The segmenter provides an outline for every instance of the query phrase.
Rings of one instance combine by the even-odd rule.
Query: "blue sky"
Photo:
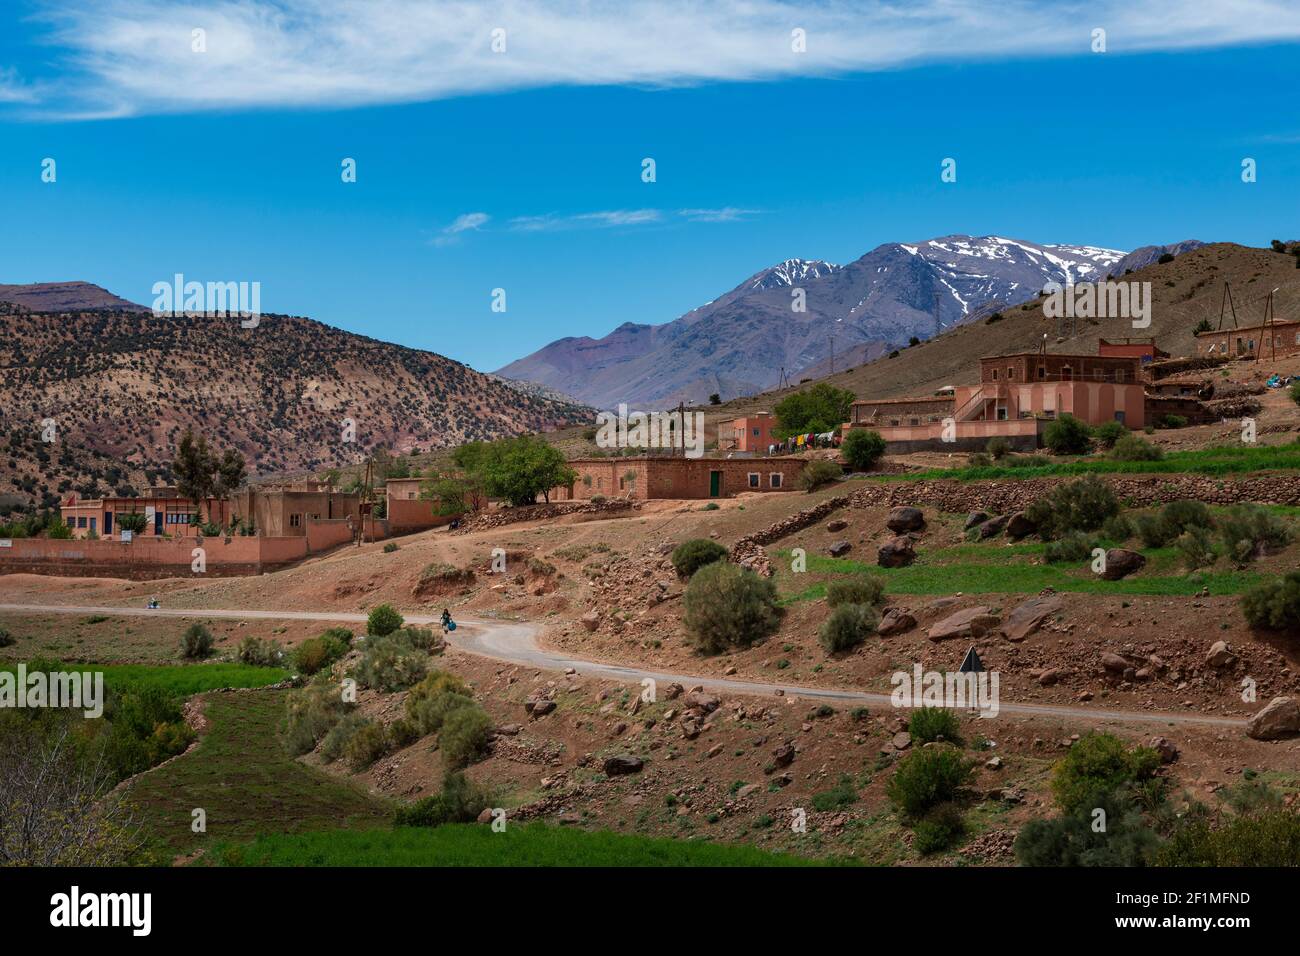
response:
[[[1258,244],[1300,237],[1300,117],[1295,90],[1300,14],[1261,1],[1253,34],[1226,13],[1174,30],[1180,4],[1119,4],[1062,19],[1059,5],[1023,4],[1020,17],[984,13],[980,5],[938,4],[923,23],[898,23],[874,4],[757,4],[762,19],[691,21],[685,7],[636,3],[576,24],[541,4],[525,18],[457,3],[455,23],[421,21],[411,7],[356,48],[345,17],[322,0],[304,20],[268,4],[195,4],[178,21],[169,7],[109,2],[55,6],[56,15],[19,6],[0,33],[0,283],[86,279],[147,305],[152,284],[180,271],[191,279],[260,281],[263,310],[303,314],[353,331],[432,350],[489,371],[564,335],[601,335],[625,321],[662,323],[726,291],[760,268],[791,256],[848,262],[879,244],[963,232],[1119,248],[1191,238]],[[843,39],[845,8],[892,42],[858,47]],[[787,58],[789,23],[808,23],[808,59]],[[493,60],[486,38],[497,21],[509,24],[507,52]],[[192,54],[190,23],[206,23],[207,60]],[[1107,52],[1090,53],[1090,29],[1107,23]],[[957,159],[957,183],[939,182],[944,157]],[[1258,161],[1258,182],[1241,183],[1242,158]],[[342,158],[357,159],[357,183],[340,181]],[[40,181],[43,158],[57,160],[57,183]],[[641,182],[642,158],[656,159],[657,182]],[[508,312],[489,310],[495,287],[506,289]],[[446,51],[468,46],[474,54],[460,62]]]

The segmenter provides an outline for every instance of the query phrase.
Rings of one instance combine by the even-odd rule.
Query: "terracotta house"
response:
[[[718,429],[718,450],[763,453],[778,441],[775,432],[778,423],[776,418],[769,412],[758,412],[751,416],[743,417],[721,422]]]
[[[1266,326],[1261,325],[1195,333],[1198,356],[1255,357],[1257,353],[1266,358],[1289,356],[1300,353],[1300,320],[1275,321]]]
[[[578,474],[574,484],[553,489],[550,496],[552,501],[589,499],[595,495],[641,499],[692,499],[728,497],[745,492],[797,491],[797,479],[807,462],[803,458],[783,456],[724,459],[646,456],[577,459],[567,462]]]

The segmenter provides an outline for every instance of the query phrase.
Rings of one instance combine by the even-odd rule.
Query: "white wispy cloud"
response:
[[[872,0],[717,0],[706,5],[689,0],[509,0],[493,3],[470,0],[314,0],[291,4],[270,0],[49,0],[41,16],[66,67],[62,80],[42,101],[50,113],[111,116],[156,112],[284,106],[334,107],[415,101],[539,86],[601,84],[663,85],[825,75],[884,69],[918,61],[1087,54],[1093,28],[1105,28],[1109,53],[1300,40],[1300,5],[1291,0],[1098,0],[1089,4],[1051,0],[912,0],[906,4]],[[793,52],[791,33],[806,30],[806,52]],[[205,30],[206,53],[192,50],[195,29]],[[493,30],[504,30],[505,52],[493,52]]]
[[[757,214],[758,210],[740,208],[727,206],[713,209],[702,208],[692,209],[682,209],[678,211],[679,215],[693,222],[727,222],[740,221]]]
[[[38,97],[38,90],[21,82],[16,70],[9,68],[0,68],[0,103],[25,103],[34,102]]]
[[[550,214],[535,216],[519,216],[510,220],[510,227],[516,231],[529,232],[557,231],[584,228],[605,228],[623,226],[634,226],[662,222],[662,213],[656,209],[633,209],[629,210],[613,210],[571,214]]]
[[[472,212],[459,215],[448,225],[442,228],[437,236],[431,240],[434,245],[444,246],[454,244],[460,241],[460,234],[469,231],[476,231],[489,222],[491,217],[487,213],[481,212]]]

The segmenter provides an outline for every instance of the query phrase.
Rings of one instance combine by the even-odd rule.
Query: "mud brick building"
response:
[[[744,492],[776,492],[797,490],[797,479],[807,462],[804,458],[785,456],[735,458],[692,458],[660,456],[629,457],[576,459],[567,462],[578,474],[572,485],[555,488],[549,497],[553,501],[588,499],[596,495],[640,499],[694,499],[727,497]]]
[[[769,412],[758,412],[751,416],[720,422],[718,428],[718,449],[725,451],[733,451],[763,453],[778,442],[775,432],[778,420]]]
[[[1198,356],[1230,356],[1236,358],[1260,356],[1267,359],[1290,356],[1300,354],[1300,320],[1274,321],[1266,326],[1260,325],[1195,333]]]

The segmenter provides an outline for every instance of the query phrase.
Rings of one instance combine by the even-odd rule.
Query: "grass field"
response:
[[[1172,548],[1142,549],[1149,562],[1140,576],[1114,581],[1103,580],[1084,566],[1069,564],[1032,564],[1029,559],[1042,554],[1042,544],[1025,544],[1006,547],[967,545],[918,552],[918,562],[908,567],[887,569],[868,562],[807,555],[807,573],[822,575],[872,574],[884,578],[887,593],[931,595],[950,594],[1033,594],[1048,586],[1062,592],[1127,595],[1190,596],[1207,589],[1211,595],[1237,595],[1268,575],[1252,570],[1212,570],[1188,574],[1179,567]],[[825,596],[826,582],[805,584],[806,576],[780,569],[776,578],[784,606]],[[788,569],[791,552],[783,549],[774,554]]]
[[[41,668],[86,672],[103,672],[105,685],[111,689],[121,689],[131,686],[151,685],[160,687],[175,697],[188,697],[194,694],[225,687],[250,688],[261,687],[279,682],[290,676],[290,672],[281,668],[253,666],[235,663],[215,663],[180,665],[116,665],[66,664],[45,659],[40,664]],[[0,664],[0,670],[15,671],[16,663]],[[27,666],[30,670],[35,663],[28,660]]]
[[[630,867],[661,866],[747,867],[829,865],[824,861],[767,852],[751,847],[618,834],[608,831],[587,831],[536,824],[510,825],[500,834],[483,825],[455,825],[432,828],[409,828],[310,832],[264,836],[245,846],[223,845],[213,849],[209,862],[232,866],[607,866]]]
[[[268,831],[293,832],[328,828],[387,826],[393,806],[358,787],[291,759],[281,746],[277,731],[284,711],[285,691],[264,691],[214,695],[207,700],[208,732],[195,750],[138,778],[126,793],[134,807],[136,820],[149,842],[172,853],[188,853],[217,841],[246,841]],[[191,832],[192,810],[205,809],[207,833]]]
[[[1021,479],[1096,474],[1178,474],[1225,475],[1259,471],[1300,469],[1300,442],[1274,447],[1247,446],[1223,447],[1169,453],[1160,461],[1123,462],[1099,456],[1062,461],[1034,467],[1010,467],[1003,465],[980,467],[936,468],[904,473],[864,477],[865,481],[896,482],[941,479],[968,481],[1015,478]]]

